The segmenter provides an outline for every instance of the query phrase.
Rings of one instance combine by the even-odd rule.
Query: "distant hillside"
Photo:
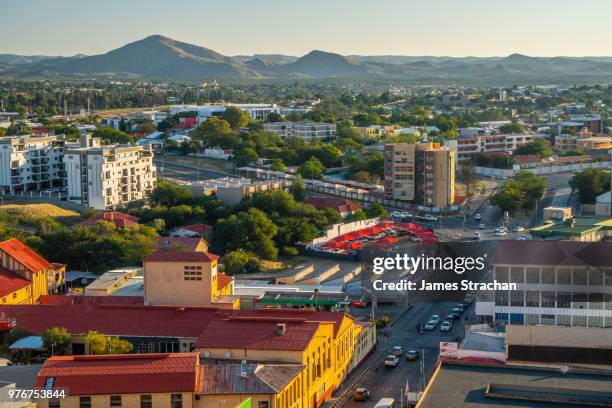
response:
[[[384,55],[380,56],[348,56],[316,50],[298,58],[279,54],[257,54],[253,56],[243,55],[228,57],[210,49],[174,40],[165,36],[154,35],[100,55],[90,56],[79,55],[71,57],[21,56],[10,54],[0,55],[0,77],[16,79],[131,79],[202,80],[217,78],[324,78],[405,80],[424,83],[440,81],[449,82],[485,82],[489,83],[546,82],[612,81],[612,57],[533,57],[515,53],[506,57],[468,57],[458,58],[452,57]]]

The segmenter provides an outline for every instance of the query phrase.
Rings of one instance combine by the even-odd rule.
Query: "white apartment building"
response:
[[[280,113],[281,109],[275,104],[230,104],[224,105],[219,104],[197,105],[176,105],[170,106],[169,111],[170,115],[174,115],[183,112],[196,112],[199,124],[203,122],[210,117],[217,117],[222,115],[228,107],[236,107],[248,113],[252,120],[265,120],[270,113]]]
[[[500,152],[505,152],[510,153],[520,146],[535,140],[535,135],[531,134],[507,134],[505,135],[478,136],[470,137],[464,137],[454,140],[447,141],[447,147],[457,150],[457,161],[467,160],[477,153]]]
[[[612,241],[592,242],[532,240],[523,241],[513,240],[499,242],[493,262],[492,277],[499,282],[517,283],[516,290],[489,292],[485,293],[486,297],[479,297],[476,303],[476,314],[490,316],[498,323],[554,325],[594,327],[612,327]]]
[[[336,125],[331,123],[304,121],[298,122],[280,122],[264,123],[263,130],[273,132],[283,138],[294,137],[307,140],[322,138],[330,138],[336,136]]]
[[[21,136],[5,137],[0,139],[0,191],[7,194],[13,194],[17,192],[65,185],[66,176],[63,158],[66,144],[63,134],[56,136]]]
[[[68,148],[64,158],[67,174],[68,199],[99,210],[112,209],[122,206],[132,201],[145,199],[147,195],[153,191],[156,186],[156,168],[153,162],[153,154],[150,145],[117,145],[101,146],[99,139],[93,139],[88,136],[82,136],[80,147]]]

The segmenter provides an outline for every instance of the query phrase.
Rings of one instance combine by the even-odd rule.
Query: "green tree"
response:
[[[228,122],[232,129],[245,128],[249,124],[250,118],[249,114],[241,109],[231,106],[226,108],[225,112],[221,116],[222,119]]]
[[[513,212],[521,206],[522,202],[522,194],[518,189],[514,188],[504,188],[498,192],[490,198],[490,203],[498,207],[503,211]]]
[[[264,259],[275,260],[278,255],[278,250],[274,244],[273,237],[278,233],[278,228],[268,217],[265,213],[255,208],[250,208],[246,211],[242,211],[237,214],[231,215],[228,218],[219,220],[214,231],[214,238],[215,242],[221,243],[226,249],[231,250],[242,249],[257,254]]]
[[[190,134],[194,140],[201,142],[206,147],[211,147],[234,148],[240,141],[236,134],[232,130],[230,124],[225,120],[213,117],[211,117],[204,122],[198,125]]]
[[[514,151],[513,155],[536,155],[541,158],[549,157],[553,155],[553,151],[550,143],[546,140],[534,140],[524,145],[520,146]]]
[[[118,143],[122,144],[134,142],[134,138],[121,131],[116,129],[112,127],[101,127],[97,129],[93,132],[93,137],[99,138],[105,142],[113,144]]]
[[[154,122],[150,121],[145,122],[141,123],[136,127],[135,132],[141,134],[149,134],[154,132],[157,130],[157,126]]]
[[[87,331],[83,337],[86,343],[89,347],[89,353],[95,355],[104,354],[108,354],[107,341],[106,336],[96,331]]]
[[[259,271],[259,264],[257,258],[254,254],[248,252],[240,248],[233,251],[229,251],[223,258],[224,270],[228,274],[232,275],[240,273],[253,273]]]
[[[388,212],[381,204],[377,203],[372,203],[370,206],[365,209],[365,214],[366,214],[368,218],[372,218],[379,217],[384,219],[385,218],[389,216]]]
[[[286,167],[282,160],[283,159],[275,159],[271,162],[270,166],[270,170],[275,171],[284,172]]]
[[[71,336],[69,332],[65,328],[61,327],[51,327],[44,332],[43,336],[43,344],[45,348],[51,352],[52,349],[54,355],[60,355],[65,353],[67,348],[71,341]]]
[[[364,210],[360,209],[346,216],[345,221],[349,222],[368,219],[367,218],[367,216]]]
[[[275,112],[272,112],[268,114],[266,118],[266,122],[270,123],[279,122],[285,121],[285,118],[281,115]]]
[[[303,202],[305,198],[306,194],[306,191],[305,186],[301,178],[296,178],[293,183],[291,187],[291,193],[292,193],[295,200],[296,201]]]
[[[298,172],[303,178],[314,179],[320,179],[325,168],[319,159],[315,157],[311,157],[311,158],[301,164],[299,168]]]
[[[116,337],[107,337],[107,344],[108,354],[127,354],[132,352],[134,348],[133,344],[127,340]]]
[[[610,190],[610,172],[602,169],[586,169],[576,174],[570,179],[569,184],[573,191],[578,191],[578,196],[581,203],[586,204],[592,204],[596,202],[597,196],[609,190]]]
[[[165,181],[158,181],[156,188],[149,198],[154,205],[172,206],[189,203],[194,199],[193,193],[188,189],[182,186]]]
[[[259,157],[257,153],[254,149],[248,147],[238,151],[235,155],[235,159],[238,166],[243,166],[247,165],[256,161]]]
[[[524,133],[524,129],[520,124],[515,121],[512,121],[511,123],[503,125],[498,129],[500,134],[522,134]]]

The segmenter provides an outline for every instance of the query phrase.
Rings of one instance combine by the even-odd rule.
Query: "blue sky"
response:
[[[507,55],[516,52],[536,56],[566,55],[571,56],[596,55],[612,55],[612,1],[607,0],[364,0],[53,0],[2,0],[0,30],[0,53],[64,55],[101,53],[152,34],[160,34],[213,49],[226,55],[264,53],[278,53],[302,55],[313,49],[350,54],[374,55],[391,54],[411,55],[490,56]]]

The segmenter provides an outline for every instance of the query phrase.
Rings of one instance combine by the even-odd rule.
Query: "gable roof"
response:
[[[44,364],[37,378],[37,388],[44,388],[48,381],[53,381],[53,389],[65,388],[69,390],[71,395],[88,395],[111,394],[190,392],[194,392],[198,387],[198,353],[170,353],[168,354],[133,354],[89,356],[58,356],[49,358]]]
[[[4,268],[0,267],[0,298],[5,296],[31,285],[31,282],[28,280],[23,278],[15,273],[8,270]]]
[[[228,364],[204,365],[200,366],[200,387],[197,394],[275,394],[283,390],[303,369],[303,365],[293,364],[257,364],[252,363],[242,364],[230,363]]]
[[[196,233],[203,234],[207,232],[208,231],[212,230],[212,226],[201,223],[196,223],[189,225],[176,227],[172,230],[174,231],[182,229],[192,231]]]
[[[2,242],[0,242],[0,251],[4,252],[33,272],[38,272],[48,268],[51,266],[49,262],[29,247],[14,237],[10,239]]]
[[[217,287],[218,289],[222,289],[233,281],[233,278],[229,276],[222,272],[218,272],[217,275]]]
[[[80,223],[83,225],[91,225],[96,223],[99,221],[105,221],[110,222],[114,224],[118,227],[124,228],[134,226],[140,226],[136,217],[121,212],[115,211],[109,211],[97,215],[89,219],[85,220]]]
[[[210,262],[218,259],[218,256],[207,252],[199,251],[157,251],[152,254],[144,258],[143,262]]]
[[[218,319],[211,322],[198,338],[196,342],[196,347],[201,348],[248,349],[302,351],[306,349],[319,326],[319,322],[307,322],[299,319],[295,319],[291,321],[279,319],[235,318],[230,317],[225,319]],[[276,332],[278,323],[284,323],[286,327],[285,334],[279,336]]]

